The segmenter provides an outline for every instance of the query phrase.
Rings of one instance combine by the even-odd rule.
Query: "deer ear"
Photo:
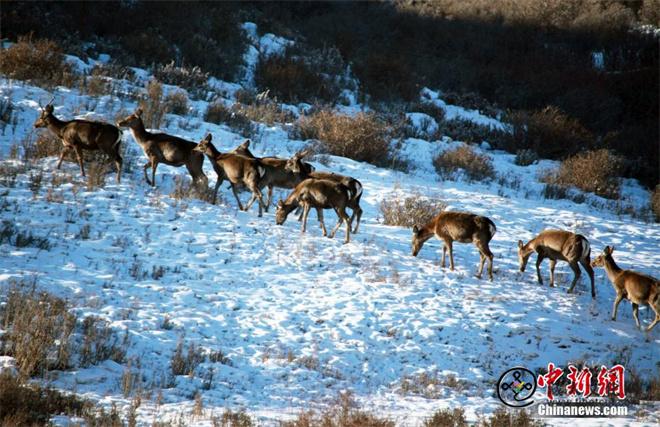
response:
[[[210,142],[212,139],[212,135],[210,132],[209,135],[208,133],[204,139],[205,142]]]
[[[521,248],[523,247],[523,243],[522,240],[518,240],[518,247]]]
[[[54,108],[52,104],[48,104],[44,109],[47,113],[52,113],[54,110]]]
[[[138,107],[135,112],[134,114],[139,117],[141,117],[143,113],[143,112],[142,108]]]
[[[281,208],[282,206],[283,208],[284,204],[282,200],[280,199],[277,204],[277,206]]]
[[[612,246],[613,247],[609,247],[609,254],[612,254],[614,252],[615,248]]]
[[[251,142],[248,138],[247,140],[245,140],[242,144],[245,148],[249,148]]]
[[[417,225],[414,225],[412,230],[414,234],[417,234],[419,231],[419,229]]]

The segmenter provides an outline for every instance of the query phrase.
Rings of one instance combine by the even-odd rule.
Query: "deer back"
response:
[[[536,251],[542,253],[549,258],[557,260],[562,260],[570,262],[575,262],[582,259],[588,259],[590,252],[590,246],[587,239],[584,236],[563,230],[545,230],[538,235],[534,240]]]
[[[471,242],[475,240],[483,240],[487,242],[491,240],[496,230],[494,223],[488,218],[470,213],[458,212],[442,212],[436,217],[435,234],[442,238],[449,238],[454,241],[465,243]]]

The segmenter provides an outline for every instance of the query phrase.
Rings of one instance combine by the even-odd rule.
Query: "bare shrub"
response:
[[[549,106],[531,113],[518,112],[510,115],[509,120],[513,126],[513,132],[505,137],[502,144],[507,151],[514,152],[521,149],[531,149],[544,158],[551,158],[555,159],[579,150],[593,146],[594,137],[578,120],[567,115],[555,106]]]
[[[8,373],[1,373],[0,378],[0,426],[17,426],[48,425],[53,415],[64,414],[71,416],[86,417],[93,408],[92,404],[73,395],[67,395],[48,387],[42,387],[36,384],[25,384],[20,377],[15,377]]]
[[[201,98],[204,98],[205,93],[209,90],[208,85],[209,73],[202,71],[200,67],[196,66],[188,67],[185,66],[177,67],[172,60],[169,64],[157,66],[154,71],[154,77],[161,82],[171,85],[178,86],[187,90],[192,94]]]
[[[422,427],[467,427],[468,425],[465,416],[465,411],[461,408],[454,408],[453,410],[447,409],[442,409],[438,410],[430,417],[423,422]]]
[[[253,121],[265,123],[271,125],[275,123],[281,123],[292,122],[296,117],[289,111],[284,109],[275,101],[268,100],[266,101],[247,105],[236,103],[231,110]]]
[[[446,208],[446,203],[440,200],[430,199],[417,195],[413,195],[402,199],[398,197],[384,198],[379,205],[380,211],[383,216],[383,224],[388,225],[410,227],[421,224],[426,224]]]
[[[181,90],[176,90],[178,91],[171,92],[165,97],[166,110],[174,114],[185,116],[188,112],[189,106],[188,98],[185,92]]]
[[[499,130],[486,126],[475,123],[469,120],[454,119],[445,121],[439,123],[438,137],[443,136],[447,136],[455,140],[471,143],[481,143],[485,141],[494,143],[494,145],[500,145],[499,141],[504,137],[505,133]]]
[[[105,77],[96,75],[92,75],[86,79],[86,88],[87,94],[94,96],[101,96],[113,93],[112,92],[112,85]]]
[[[162,85],[157,79],[151,79],[146,86],[146,96],[138,102],[143,111],[143,115],[142,117],[147,128],[158,129],[162,122],[163,117],[167,112],[167,106],[163,98],[163,90]]]
[[[623,159],[606,148],[577,154],[563,161],[558,169],[545,175],[542,180],[548,184],[564,187],[576,187],[584,191],[593,193],[606,198],[619,199],[620,181],[619,177],[622,169]]]
[[[416,102],[412,104],[409,110],[413,112],[419,112],[424,113],[435,119],[438,124],[439,124],[445,121],[445,112],[443,108],[431,102],[423,102]]]
[[[15,223],[10,220],[3,220],[0,226],[0,244],[5,242],[19,248],[26,247],[34,247],[43,250],[47,250],[51,249],[52,245],[48,238],[34,235],[31,230],[24,231],[18,228]]]
[[[112,360],[118,363],[123,363],[126,355],[126,349],[128,345],[128,334],[122,339],[115,333],[108,322],[96,316],[87,316],[82,323],[82,342],[79,352],[79,362],[82,367],[87,367],[106,360]]]
[[[310,102],[317,100],[333,102],[339,94],[339,89],[331,80],[324,77],[301,58],[293,55],[288,51],[283,55],[275,55],[268,57],[261,57],[255,70],[255,83],[262,90],[271,90],[273,95],[287,103]]]
[[[14,282],[4,296],[6,304],[0,307],[0,314],[6,334],[2,336],[2,353],[7,354],[15,358],[19,371],[25,378],[53,369],[64,369],[69,366],[70,348],[70,338],[75,326],[75,316],[69,312],[65,301],[44,292],[38,292],[34,283],[24,282]]]
[[[336,427],[394,427],[396,423],[386,418],[381,418],[376,414],[360,409],[357,405],[350,392],[344,392],[339,395],[335,404],[328,409],[320,413],[312,411],[302,411],[295,420],[280,423],[282,427],[309,427],[313,426]]]
[[[60,85],[70,86],[73,81],[74,74],[70,65],[65,61],[64,56],[60,48],[55,42],[45,39],[33,40],[31,35],[19,37],[18,42],[6,49],[0,49],[0,72],[10,78],[29,81],[39,85],[51,86]]]
[[[514,161],[515,164],[521,166],[529,166],[539,161],[537,153],[533,150],[529,149],[522,149],[517,151]]]
[[[660,185],[656,185],[655,189],[652,191],[651,196],[651,208],[654,215],[655,219],[656,222],[660,222]]]
[[[10,96],[7,96],[0,98],[0,125],[3,129],[11,123],[15,107],[11,100]]]
[[[194,371],[198,365],[204,361],[205,359],[200,347],[198,347],[192,342],[188,347],[187,352],[184,351],[184,344],[183,339],[180,339],[171,360],[171,370],[173,375],[193,375]]]
[[[249,136],[253,133],[254,129],[253,125],[249,118],[242,113],[226,106],[221,101],[208,105],[204,118],[205,121],[220,124],[224,123],[232,129],[244,136]]]
[[[304,139],[317,139],[319,143],[318,149],[323,152],[367,162],[381,166],[387,166],[392,160],[391,147],[389,141],[389,130],[385,123],[371,113],[360,113],[353,117],[336,113],[329,110],[322,110],[308,117],[301,117],[298,123],[298,134]]]
[[[96,161],[88,164],[87,168],[86,177],[86,187],[88,191],[92,191],[96,189],[105,187],[105,182],[106,174],[110,168],[106,162],[100,162]]]
[[[469,180],[478,181],[495,178],[495,172],[490,156],[479,154],[470,146],[464,145],[457,148],[446,151],[441,154],[434,159],[433,163],[439,175],[445,179],[455,179],[459,171],[463,171],[465,175]]]
[[[135,78],[135,73],[130,67],[120,64],[116,62],[111,62],[107,63],[99,63],[95,64],[90,73],[92,76],[99,77],[110,77],[114,79],[133,81]]]
[[[59,156],[63,147],[62,141],[58,137],[48,130],[44,130],[38,134],[35,143],[35,147],[34,158],[42,158],[55,156]],[[73,150],[71,150],[64,158],[70,161],[75,161]]]
[[[243,411],[234,412],[228,409],[227,409],[221,417],[213,417],[212,420],[213,427],[251,427],[255,425],[252,419]]]
[[[175,178],[175,184],[174,189],[169,196],[177,200],[186,200],[195,199],[211,203],[213,199],[213,190],[209,188],[202,189],[195,185],[185,177],[177,175]]]
[[[479,426],[482,427],[541,427],[545,424],[532,418],[528,412],[523,409],[512,411],[502,408],[497,408],[489,418],[484,418],[480,419]]]

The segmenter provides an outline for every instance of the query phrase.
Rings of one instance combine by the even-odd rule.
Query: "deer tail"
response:
[[[362,184],[358,181],[357,180],[355,181],[356,193],[354,197],[354,198],[358,198],[362,195],[363,189]]]
[[[488,221],[488,225],[491,238],[494,236],[497,230],[496,226],[493,221],[489,219]]]
[[[582,246],[582,259],[588,259],[590,256],[590,245],[587,239],[585,238],[583,238],[581,242]]]
[[[263,166],[259,165],[257,166],[259,177],[259,178],[263,178],[263,177],[265,174],[266,170]]]
[[[115,142],[112,146],[113,149],[119,145],[122,139],[123,133],[123,131],[119,128],[117,128],[118,132],[118,136]]]

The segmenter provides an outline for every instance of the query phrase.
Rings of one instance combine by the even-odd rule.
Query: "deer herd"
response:
[[[301,208],[302,232],[305,232],[309,211],[314,208],[324,236],[327,235],[322,213],[326,209],[333,209],[339,218],[337,224],[328,237],[333,237],[341,225],[345,225],[345,243],[349,242],[351,233],[357,233],[362,213],[359,202],[362,195],[362,185],[357,179],[333,173],[315,171],[313,166],[303,160],[310,152],[302,151],[287,159],[272,157],[258,158],[249,151],[249,139],[229,153],[221,153],[212,143],[211,133],[198,143],[163,133],[151,133],[145,129],[140,108],[114,125],[106,123],[78,119],[63,121],[54,116],[52,101],[45,106],[34,124],[36,128],[46,127],[60,139],[63,145],[57,166],[58,170],[66,153],[74,149],[81,172],[85,177],[82,150],[101,150],[115,162],[119,183],[122,164],[120,149],[122,134],[120,127],[129,128],[135,140],[142,149],[148,161],[143,165],[146,183],[154,187],[157,167],[160,163],[176,167],[185,166],[198,188],[206,189],[209,181],[203,171],[204,155],[209,159],[217,176],[212,202],[216,203],[218,189],[225,179],[229,182],[239,208],[248,211],[255,201],[259,203],[259,216],[271,206],[273,187],[293,189],[287,198],[278,202],[275,217],[276,224],[281,225],[292,211]],[[615,321],[619,303],[625,298],[631,301],[635,320],[639,329],[638,305],[649,305],[655,314],[655,319],[645,330],[650,331],[660,320],[660,281],[650,276],[618,267],[612,256],[615,249],[607,245],[601,254],[591,262],[591,246],[584,236],[563,230],[545,230],[528,242],[518,241],[518,253],[520,272],[524,272],[530,256],[536,252],[536,271],[539,284],[543,284],[540,269],[541,262],[547,258],[550,266],[550,287],[554,286],[554,269],[558,260],[567,262],[575,274],[568,292],[572,293],[581,274],[580,264],[589,275],[592,298],[595,298],[594,271],[592,267],[603,267],[616,292],[612,316]],[[468,213],[447,211],[441,213],[428,223],[413,226],[412,255],[416,257],[425,242],[434,236],[443,241],[441,266],[445,268],[445,254],[449,251],[450,269],[454,271],[453,242],[474,243],[480,255],[480,264],[477,277],[481,277],[486,259],[488,263],[489,280],[493,280],[493,254],[488,246],[497,229],[493,221],[486,217]],[[246,206],[240,202],[238,189],[247,189],[253,194]],[[262,190],[268,187],[268,196],[265,202]],[[151,180],[146,172],[151,167]],[[351,209],[350,218],[345,209]]]

